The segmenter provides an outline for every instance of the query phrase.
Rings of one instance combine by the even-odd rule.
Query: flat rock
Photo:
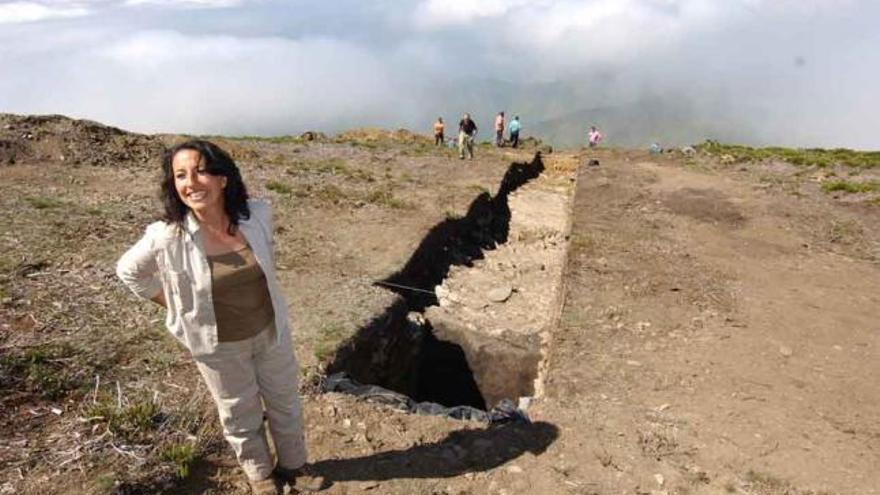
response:
[[[494,287],[487,292],[487,296],[489,300],[493,302],[500,303],[505,302],[511,296],[513,289],[509,284],[502,284]]]

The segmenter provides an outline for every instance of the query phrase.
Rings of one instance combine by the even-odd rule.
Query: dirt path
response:
[[[880,272],[874,263],[814,248],[809,226],[793,229],[791,219],[805,203],[792,196],[758,187],[746,180],[643,161],[647,157],[630,154],[626,160],[608,154],[600,167],[582,168],[576,197],[563,324],[554,338],[545,400],[536,416],[557,425],[563,433],[546,455],[557,458],[556,470],[570,483],[570,493],[717,493],[725,490],[732,493],[877,493],[880,480],[875,467],[880,464],[880,412],[877,305]]]

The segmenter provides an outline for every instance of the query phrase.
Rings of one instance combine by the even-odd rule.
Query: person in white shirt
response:
[[[255,494],[281,494],[283,480],[294,484],[298,476],[316,478],[307,467],[298,384],[299,368],[292,348],[286,301],[277,284],[274,268],[272,213],[267,202],[250,199],[238,168],[228,153],[208,141],[191,140],[171,148],[163,158],[161,189],[165,218],[148,226],[145,235],[119,259],[116,275],[137,295],[167,307],[166,327],[190,352],[216,404],[226,440],[232,446]],[[272,459],[263,424],[264,410],[278,461]]]

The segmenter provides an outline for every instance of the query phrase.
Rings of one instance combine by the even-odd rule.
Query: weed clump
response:
[[[851,182],[843,180],[837,180],[824,182],[821,187],[823,191],[828,192],[865,193],[875,192],[880,190],[880,182],[876,181],[864,182]]]
[[[319,362],[326,362],[340,345],[347,335],[346,331],[343,325],[335,322],[324,324],[321,328],[319,337],[313,352]]]
[[[395,197],[392,193],[382,190],[374,190],[365,197],[366,202],[393,209],[411,209],[415,206],[408,202]]]
[[[91,420],[102,422],[106,427],[108,431],[128,442],[139,443],[148,440],[151,433],[159,424],[163,418],[160,405],[152,400],[142,400],[120,407],[109,397],[105,397],[88,408],[86,414]]]
[[[750,470],[745,475],[745,480],[746,487],[750,489],[752,493],[764,495],[829,495],[828,492],[808,490],[802,490],[794,487],[788,482],[771,474]]]
[[[160,456],[163,461],[170,462],[175,466],[177,477],[181,479],[188,478],[190,471],[190,467],[196,458],[197,450],[193,443],[176,443],[167,446],[163,449]]]
[[[266,184],[266,188],[271,191],[275,192],[279,194],[288,195],[293,192],[292,188],[288,185],[282,182],[274,180],[269,180]]]
[[[44,197],[33,197],[27,197],[26,199],[31,206],[37,209],[52,209],[61,207],[64,203],[54,198]]]

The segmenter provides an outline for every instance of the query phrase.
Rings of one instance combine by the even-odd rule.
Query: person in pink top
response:
[[[588,143],[590,148],[594,148],[598,146],[599,143],[604,137],[600,131],[594,126],[592,126],[588,132]]]
[[[504,113],[503,111],[498,113],[495,120],[495,133],[496,131],[495,143],[496,147],[501,147],[503,144],[503,133],[505,128]]]

